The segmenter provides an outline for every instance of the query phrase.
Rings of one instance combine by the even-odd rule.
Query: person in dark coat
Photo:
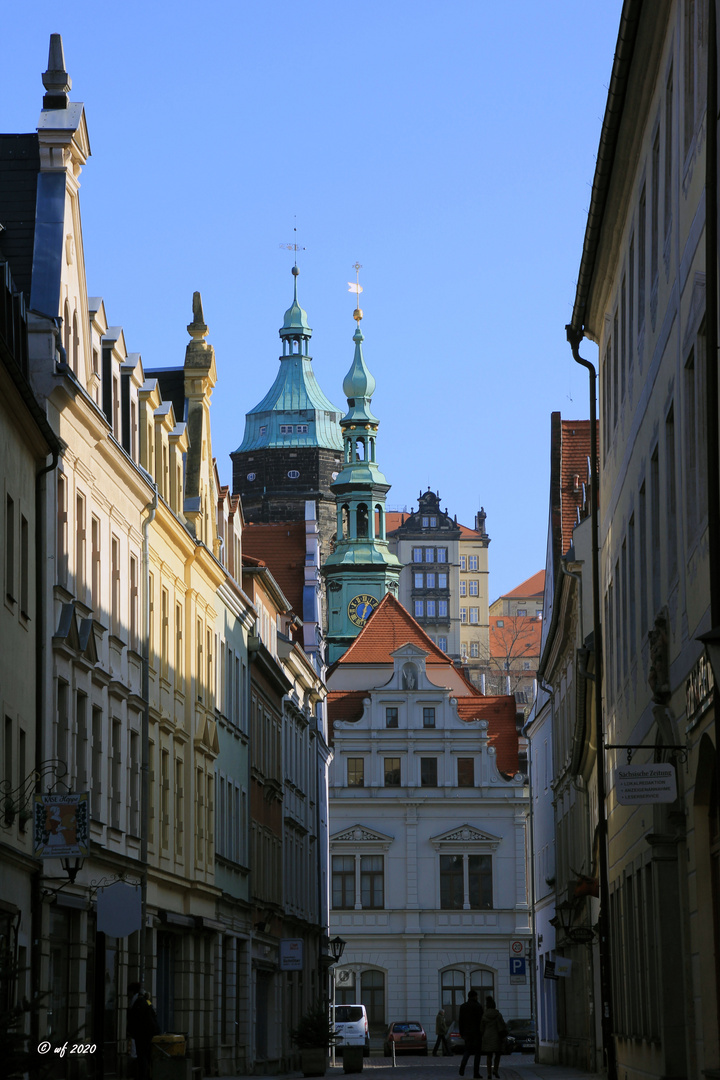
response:
[[[471,988],[468,994],[467,1001],[461,1005],[459,1012],[459,1031],[464,1043],[464,1052],[458,1074],[463,1077],[466,1064],[470,1056],[474,1054],[473,1071],[473,1077],[477,1079],[480,1075],[481,1041],[481,1024],[483,1016],[483,1009],[478,1000],[477,992]]]
[[[127,1036],[132,1042],[131,1054],[134,1058],[136,1080],[147,1080],[150,1070],[151,1047],[153,1037],[159,1033],[159,1027],[155,1011],[151,1005],[139,982],[131,982],[128,986]]]
[[[503,1042],[507,1034],[507,1026],[492,997],[488,996],[486,1000],[486,1007],[481,1022],[482,1053],[487,1055],[488,1080],[492,1080],[492,1076],[499,1078],[499,1066]]]
[[[443,1052],[443,1056],[450,1056],[451,1052],[448,1042],[447,1035],[447,1022],[444,1010],[441,1006],[437,1014],[435,1023],[436,1041],[432,1054],[436,1056],[438,1049],[442,1043]]]

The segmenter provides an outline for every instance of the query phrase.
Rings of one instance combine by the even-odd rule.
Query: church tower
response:
[[[282,343],[279,372],[270,390],[258,405],[247,414],[243,442],[230,456],[233,462],[233,492],[241,496],[245,520],[249,523],[305,521],[305,501],[316,502],[322,559],[328,553],[335,528],[335,498],[330,485],[342,466],[343,441],[339,425],[342,412],[327,399],[317,382],[309,352],[310,330],[306,313],[298,304],[297,289],[298,266],[291,268],[294,279],[293,303],[286,313],[279,333]]]
[[[376,383],[364,362],[360,324],[363,312],[358,308],[354,313],[357,325],[353,338],[355,345],[353,362],[342,386],[348,401],[348,411],[340,422],[343,440],[343,467],[332,486],[336,498],[337,516],[337,537],[334,552],[325,560],[323,569],[327,590],[328,622],[328,662],[333,663],[346,651],[386,593],[396,593],[402,565],[389,548],[386,532],[385,498],[390,486],[376,463],[377,419],[370,409]]]

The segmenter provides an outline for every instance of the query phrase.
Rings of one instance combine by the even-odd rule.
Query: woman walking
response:
[[[499,1066],[502,1046],[507,1033],[507,1026],[492,997],[488,996],[486,1000],[486,1005],[481,1022],[482,1053],[487,1055],[487,1074],[488,1080],[499,1077]]]

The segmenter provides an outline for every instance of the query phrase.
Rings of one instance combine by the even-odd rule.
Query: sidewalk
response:
[[[456,1055],[451,1063],[448,1059],[403,1058],[398,1060],[395,1069],[387,1058],[372,1056],[364,1061],[363,1073],[372,1072],[372,1080],[452,1080],[458,1075],[460,1055]],[[565,1066],[528,1062],[527,1058],[513,1061],[511,1057],[501,1059],[500,1080],[605,1080],[604,1074],[595,1074]],[[326,1078],[341,1080],[347,1075],[351,1079],[359,1078],[361,1074],[345,1074],[341,1064],[327,1069]],[[303,1077],[300,1071],[275,1074],[275,1080],[298,1080]],[[254,1076],[232,1076],[222,1080],[258,1080]],[[465,1080],[472,1080],[471,1061],[465,1075]],[[480,1076],[487,1076],[484,1067]]]

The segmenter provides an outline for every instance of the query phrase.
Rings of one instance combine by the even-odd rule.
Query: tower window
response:
[[[253,472],[247,474],[247,480],[251,482],[255,480],[257,475]]]
[[[287,474],[288,478],[291,479],[298,479],[300,475],[299,471],[297,470],[289,470]]]
[[[267,425],[261,425],[259,428],[259,435],[262,436],[266,435],[267,431]]]
[[[308,433],[308,424],[297,424],[296,427],[296,432],[299,434],[304,434]]]
[[[293,434],[293,425],[281,424],[279,429],[281,434]]]

